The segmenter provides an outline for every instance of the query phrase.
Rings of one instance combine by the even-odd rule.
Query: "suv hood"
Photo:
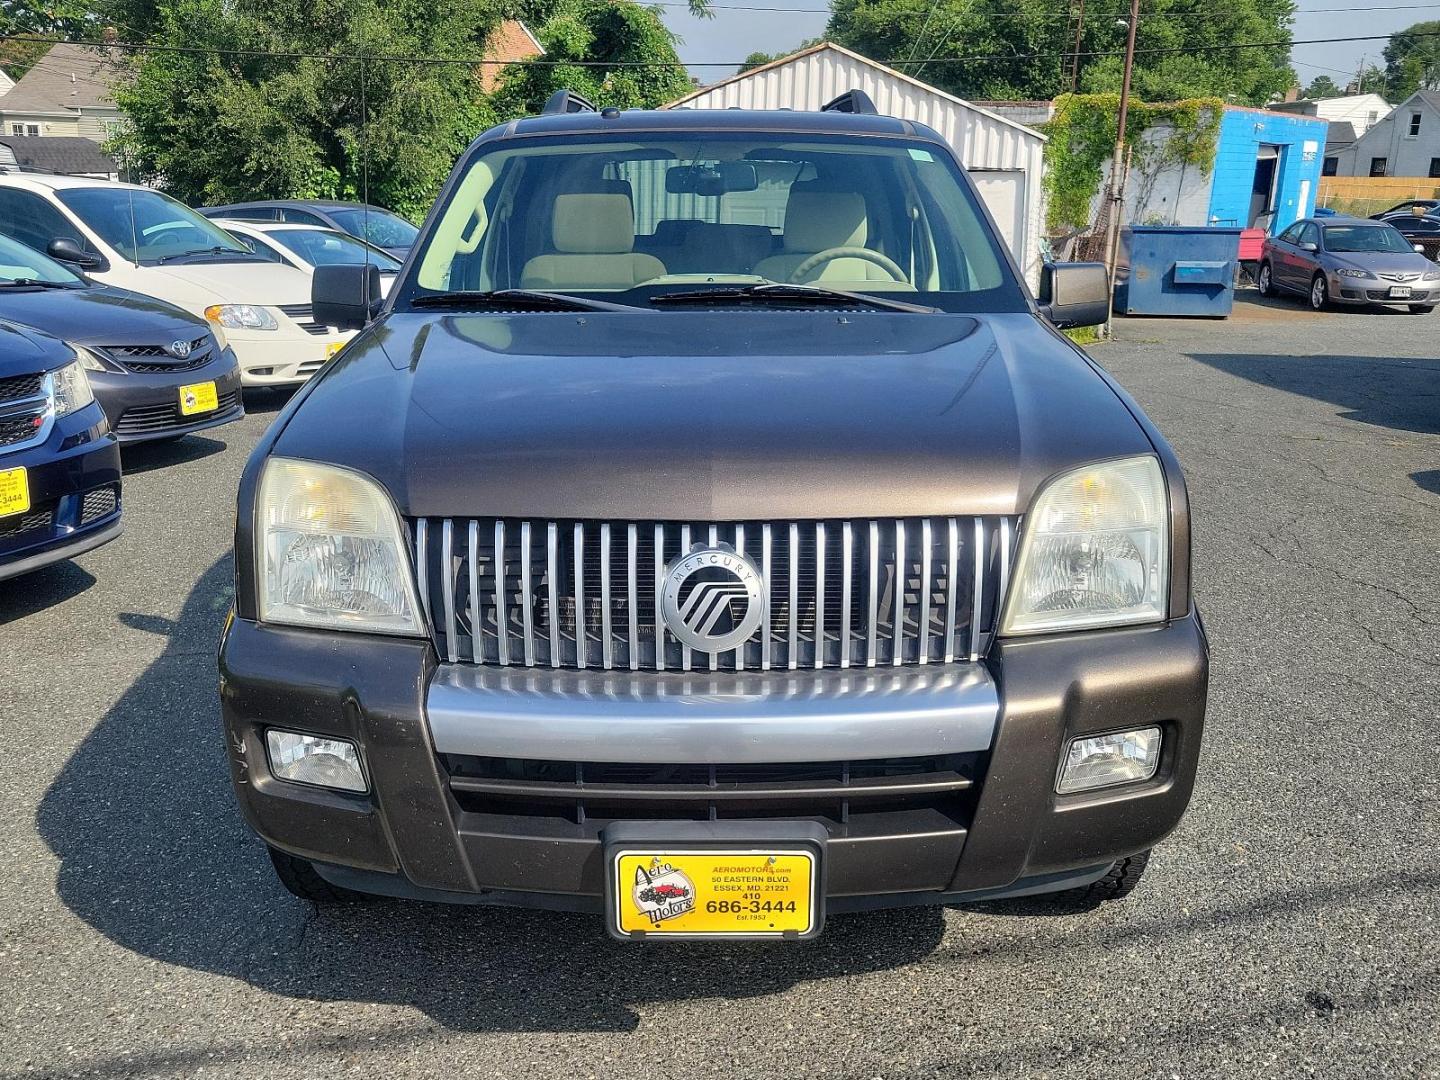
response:
[[[406,515],[706,521],[1018,513],[1026,507],[1037,485],[1056,472],[1086,461],[1153,451],[1149,441],[1121,399],[1079,353],[1028,314],[976,316],[800,311],[392,315],[370,329],[332,363],[278,436],[273,453],[345,464],[380,479]]]

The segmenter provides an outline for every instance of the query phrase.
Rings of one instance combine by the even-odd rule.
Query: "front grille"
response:
[[[43,391],[45,377],[43,373],[22,375],[0,378],[0,405],[10,402],[40,396]]]
[[[44,504],[37,504],[23,514],[0,518],[0,540],[8,540],[30,532],[48,531],[53,527],[56,504],[52,501]]]
[[[218,408],[212,412],[181,416],[178,402],[169,402],[153,405],[133,407],[125,411],[114,425],[115,433],[122,435],[148,433],[201,422],[229,411],[237,406],[239,398],[237,390],[218,395]]]
[[[31,441],[41,432],[45,425],[46,404],[42,403],[35,406],[8,413],[0,414],[0,448],[10,447]]]
[[[319,336],[327,335],[330,331],[328,327],[314,321],[312,305],[307,304],[299,305],[279,305],[279,309],[308,333]]]
[[[439,652],[452,663],[644,670],[753,670],[920,664],[978,657],[984,650],[1010,563],[1014,521],[999,517],[760,523],[731,525],[533,521],[504,519],[414,519],[412,529],[421,595]],[[657,597],[668,566],[697,544],[728,546],[747,555],[761,571],[767,598],[763,622],[739,648],[696,656],[656,621]]]
[[[1422,276],[1418,273],[1410,272],[1404,272],[1402,273],[1380,273],[1376,275],[1382,279],[1402,283],[1416,281]]]
[[[1408,298],[1397,298],[1395,302],[1417,302],[1426,300],[1429,294],[1426,290],[1413,290]],[[1365,297],[1372,301],[1390,301],[1388,290],[1383,289],[1379,290],[1368,290]]]
[[[176,373],[192,370],[210,362],[212,355],[208,337],[200,337],[191,341],[191,354],[183,359],[176,358],[164,345],[103,346],[103,351],[131,372],[142,374]]]
[[[82,499],[79,524],[83,526],[102,519],[114,513],[118,506],[118,491],[114,485],[94,489],[85,493]]]
[[[442,755],[450,788],[461,810],[470,813],[553,820],[594,827],[615,819],[716,821],[776,817],[818,819],[838,828],[859,824],[860,817],[901,813],[936,814],[962,823],[968,793],[979,782],[980,755],[958,754],[916,758],[780,764],[628,764],[532,760]]]

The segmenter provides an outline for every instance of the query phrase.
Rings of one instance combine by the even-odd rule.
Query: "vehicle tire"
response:
[[[1270,298],[1276,295],[1271,268],[1269,262],[1263,262],[1260,267],[1257,278],[1257,286],[1262,297]]]
[[[1329,304],[1328,287],[1322,274],[1317,273],[1312,280],[1308,298],[1311,309],[1315,311],[1325,311]]]
[[[1410,313],[1420,315],[1427,315],[1434,311],[1436,305],[1430,304],[1415,304],[1409,306]]]
[[[1117,900],[1128,896],[1138,884],[1145,871],[1152,851],[1148,849],[1139,853],[1117,861],[1105,876],[1085,886],[1049,894],[1042,899],[1066,906],[1091,907],[1106,900]]]
[[[267,846],[276,875],[287,890],[298,898],[316,903],[355,903],[368,901],[373,898],[368,895],[334,885],[325,880],[308,861]]]

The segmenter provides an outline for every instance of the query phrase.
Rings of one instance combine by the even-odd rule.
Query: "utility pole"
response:
[[[1085,0],[1078,0],[1076,8],[1072,10],[1072,17],[1074,28],[1074,49],[1071,61],[1069,76],[1071,93],[1077,93],[1080,69],[1080,54],[1082,46],[1085,8]]]
[[[1121,95],[1118,110],[1116,143],[1113,150],[1110,192],[1110,217],[1108,228],[1106,268],[1112,283],[1111,294],[1113,304],[1113,283],[1115,275],[1120,223],[1123,212],[1124,164],[1127,119],[1133,70],[1140,0],[1131,0]]]

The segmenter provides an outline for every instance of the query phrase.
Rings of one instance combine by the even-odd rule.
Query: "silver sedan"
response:
[[[1440,266],[1423,255],[1396,229],[1386,222],[1337,216],[1320,219],[1300,219],[1277,236],[1264,241],[1257,281],[1262,295],[1271,296],[1283,291],[1305,296],[1314,310],[1321,310],[1332,304],[1360,305],[1373,304],[1405,305],[1412,313],[1428,314],[1440,299]]]

